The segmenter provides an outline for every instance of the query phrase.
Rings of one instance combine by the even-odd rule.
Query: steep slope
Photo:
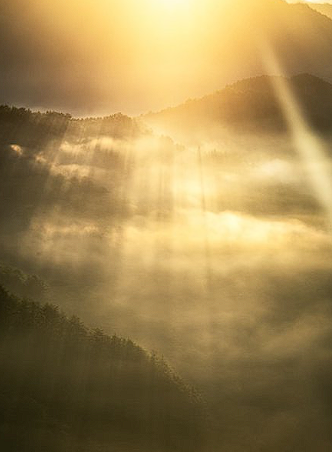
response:
[[[200,130],[205,131],[228,128],[238,131],[273,132],[281,132],[286,130],[286,125],[273,84],[273,77],[264,76],[239,81],[215,93],[196,100],[189,100],[180,106],[144,116],[144,120],[152,126],[158,127],[171,134],[175,132],[187,132]],[[319,78],[306,74],[302,74],[285,80],[289,83],[308,120],[317,130],[326,131],[332,126],[332,85]]]
[[[326,17],[304,4],[289,4],[282,0],[252,0],[248,2],[241,0],[237,0],[230,5],[228,1],[218,18],[219,24],[228,19],[229,23],[224,25],[219,33],[219,45],[215,42],[216,55],[224,56],[222,69],[227,71],[230,66],[234,65],[233,80],[248,71],[262,70],[266,73],[266,63],[264,51],[264,46],[268,43],[280,61],[284,73],[290,75],[301,72],[311,73],[323,77],[332,77],[330,49],[332,41],[332,21]]]
[[[310,3],[310,7],[316,11],[332,19],[332,5],[327,3],[312,3],[311,5]]]
[[[202,446],[204,424],[202,408],[198,398],[169,368],[163,361],[154,356],[150,356],[129,340],[105,335],[101,330],[89,330],[75,317],[68,319],[54,306],[40,304],[15,298],[0,287],[0,398],[1,404],[0,427],[0,449],[4,452],[16,450],[23,451],[102,451],[106,450],[141,451],[148,449],[162,451],[186,451],[199,450]]]

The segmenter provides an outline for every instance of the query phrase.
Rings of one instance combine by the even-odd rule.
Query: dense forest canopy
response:
[[[0,395],[1,405],[0,428],[0,449],[6,451],[16,450],[25,451],[98,451],[113,448],[125,451],[129,449],[145,451],[148,446],[160,451],[182,451],[201,450],[206,432],[206,416],[204,407],[198,395],[183,383],[162,359],[153,354],[149,355],[130,340],[104,334],[100,329],[89,330],[77,317],[68,318],[55,306],[17,298],[0,287]]]

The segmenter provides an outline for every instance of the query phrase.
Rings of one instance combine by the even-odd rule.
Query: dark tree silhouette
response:
[[[0,427],[0,450],[5,451],[30,451],[109,450],[111,446],[119,450],[132,450],[185,451],[200,450],[203,445],[205,425],[204,409],[199,397],[182,382],[162,359],[147,353],[128,339],[106,335],[100,329],[90,330],[76,317],[68,318],[55,306],[17,298],[9,294],[0,286],[0,398],[1,402]]]

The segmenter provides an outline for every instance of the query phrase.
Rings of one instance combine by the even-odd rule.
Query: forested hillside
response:
[[[147,447],[156,451],[182,451],[202,450],[206,425],[203,407],[199,397],[181,381],[163,360],[148,354],[130,340],[104,334],[101,330],[87,328],[77,317],[67,318],[56,306],[15,298],[0,286],[0,402],[1,406],[0,423],[0,449],[5,452],[84,451],[146,451]]]
[[[181,105],[158,112],[148,114],[143,117],[149,125],[163,127],[164,132],[172,134],[177,131],[187,132],[192,129],[202,131],[206,135],[219,128],[219,132],[224,134],[226,128],[247,133],[278,133],[287,131],[287,126],[274,84],[276,77],[264,76],[259,76],[238,81],[216,92],[199,99],[191,99]],[[315,130],[325,133],[332,129],[332,84],[309,74],[300,74],[289,78],[283,79],[291,88],[300,106],[303,113]]]

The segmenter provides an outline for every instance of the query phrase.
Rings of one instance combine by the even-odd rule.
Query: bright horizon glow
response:
[[[257,42],[260,32],[279,36],[282,26],[276,25],[275,14],[256,7],[276,3],[276,14],[283,5],[277,0],[120,0],[48,0],[30,0],[27,14],[21,7],[9,6],[12,11],[7,23],[12,23],[10,17],[15,17],[14,29],[19,30],[22,41],[16,53],[22,55],[21,62],[29,61],[29,69],[16,71],[19,75],[10,79],[14,89],[8,90],[2,103],[23,104],[32,108],[68,111],[76,116],[97,116],[120,112],[133,116],[178,105],[191,98],[200,98],[238,80],[261,74],[264,69],[261,64]],[[304,35],[308,24],[302,24],[303,17],[295,14],[291,19],[297,34]],[[301,61],[295,71],[309,72]],[[288,39],[287,35],[278,41],[282,48]],[[15,40],[8,36],[8,43],[3,46],[9,48]],[[30,74],[28,78],[20,80],[24,72]],[[23,95],[19,97],[20,87],[24,87]],[[284,21],[282,12],[279,20]]]
[[[163,7],[168,9],[172,8],[172,9],[176,8],[180,8],[187,7],[194,3],[194,0],[156,0],[153,2],[157,5],[159,4]]]

